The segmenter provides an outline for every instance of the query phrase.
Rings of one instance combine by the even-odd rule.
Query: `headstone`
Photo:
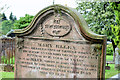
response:
[[[71,8],[66,7],[59,5],[53,5],[44,9],[37,14],[34,18],[29,26],[24,29],[20,30],[15,30],[14,32],[16,36],[16,44],[15,65],[15,77],[18,78],[104,78],[105,70],[105,60],[106,40],[106,36],[93,33],[88,27],[83,17],[75,10]]]
[[[120,61],[119,48],[117,46],[115,49],[115,69],[120,70]]]

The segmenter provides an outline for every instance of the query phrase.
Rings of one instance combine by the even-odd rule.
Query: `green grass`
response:
[[[0,72],[0,80],[3,78],[14,78],[14,72]]]
[[[115,69],[115,64],[109,64],[108,66],[110,66],[110,70],[105,70],[105,78],[109,78],[119,73],[120,73],[120,71],[116,70]],[[106,66],[107,66],[107,65],[106,65]]]
[[[109,55],[106,55],[106,61],[113,61],[113,56]]]
[[[119,73],[120,73],[120,69],[119,71],[117,70],[115,70],[115,64],[108,64],[109,67],[110,65],[110,70],[105,70],[105,78],[109,78]],[[113,56],[107,55],[106,56],[106,61],[113,61]],[[107,65],[106,64],[106,66],[107,66]]]

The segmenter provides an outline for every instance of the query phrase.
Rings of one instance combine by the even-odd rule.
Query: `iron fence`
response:
[[[15,38],[1,38],[0,43],[0,64],[14,64],[15,60],[14,61],[15,57]]]

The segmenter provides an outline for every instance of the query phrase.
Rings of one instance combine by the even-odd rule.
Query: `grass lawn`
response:
[[[113,61],[113,56],[109,55],[106,55],[106,61]]]
[[[115,64],[109,64],[108,66],[110,66],[110,70],[105,70],[105,78],[109,78],[119,73],[120,73],[120,71],[116,70],[115,69]],[[106,56],[106,61],[113,61],[113,56],[107,55]],[[107,66],[107,65],[106,65],[106,66]]]
[[[110,64],[107,66],[110,66],[110,70],[105,70],[105,78],[109,78],[119,73],[120,73],[120,71],[116,70],[115,70],[114,66],[116,66],[114,64]]]
[[[14,78],[14,72],[0,72],[0,79],[1,80],[1,78]]]

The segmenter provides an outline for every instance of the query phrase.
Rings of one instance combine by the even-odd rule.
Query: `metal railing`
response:
[[[1,38],[0,41],[0,64],[14,64],[15,60],[14,61],[15,57],[15,38]]]

